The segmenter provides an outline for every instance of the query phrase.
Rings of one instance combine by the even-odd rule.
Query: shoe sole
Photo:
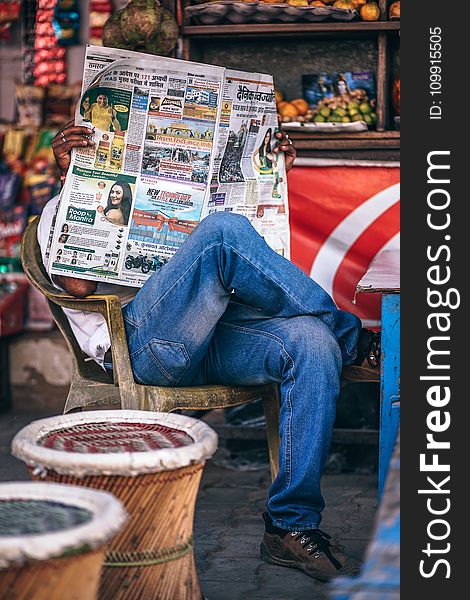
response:
[[[353,382],[380,382],[380,372],[376,369],[369,369],[365,367],[357,366],[353,365],[349,365],[343,370],[342,375],[342,379],[346,381]]]
[[[327,582],[339,576],[357,575],[359,571],[359,567],[356,565],[351,565],[348,563],[336,574],[332,575],[328,575],[321,571],[307,571],[300,562],[273,557],[268,551],[263,541],[260,545],[260,552],[262,560],[268,564],[292,568],[296,568],[302,571],[307,575],[315,579],[322,581]]]

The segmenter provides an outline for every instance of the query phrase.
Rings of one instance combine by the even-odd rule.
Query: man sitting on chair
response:
[[[290,262],[272,250],[244,216],[221,211],[206,217],[168,263],[154,273],[140,290],[55,275],[54,282],[73,296],[82,297],[95,293],[112,293],[120,296],[132,368],[137,383],[162,386],[187,386],[209,384],[240,386],[277,382],[281,390],[279,474],[271,486],[265,515],[265,534],[261,546],[262,558],[269,563],[299,568],[312,577],[327,580],[337,575],[354,574],[358,569],[358,561],[347,555],[319,527],[325,503],[321,493],[320,480],[329,449],[343,366],[365,363],[376,338],[372,332],[361,330],[360,321],[355,315],[337,309],[331,297],[315,282]],[[110,344],[106,323],[101,315],[67,310],[67,315],[82,350],[108,371],[112,371]],[[68,124],[51,143],[62,175],[68,171],[71,148],[91,145],[89,129]],[[45,206],[38,229],[39,242],[44,253],[58,199],[54,198]],[[285,152],[287,170],[292,167],[297,152],[286,134],[277,132],[274,153]],[[377,379],[377,373],[365,368],[365,377]]]

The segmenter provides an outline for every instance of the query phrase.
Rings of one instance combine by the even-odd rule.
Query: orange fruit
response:
[[[276,102],[279,103],[283,100],[283,95],[282,91],[276,88],[274,90]]]
[[[326,5],[325,3],[320,0],[314,0],[308,3],[310,4],[308,5],[312,6],[316,6],[325,7]]]
[[[389,7],[389,18],[400,18],[400,0],[395,0]]]
[[[369,2],[360,7],[360,15],[362,20],[367,21],[375,21],[379,20],[380,16],[380,8],[376,2]]]
[[[347,9],[352,10],[354,9],[353,2],[350,0],[336,0],[333,4],[334,9],[335,8],[342,9]]]
[[[286,103],[279,107],[279,112],[282,118],[288,117],[291,118],[297,117],[299,113],[294,105],[288,102],[286,102]]]
[[[298,98],[291,101],[291,103],[297,110],[299,115],[304,115],[308,112],[309,108],[309,106],[307,102],[303,99],[302,98]]]
[[[397,116],[400,116],[400,79],[395,79],[393,83],[392,90],[392,104],[394,111]]]
[[[351,0],[353,5],[354,10],[355,9],[357,9],[361,6],[365,4],[366,4],[367,0]]]

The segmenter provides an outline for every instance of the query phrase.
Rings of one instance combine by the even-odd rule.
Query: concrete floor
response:
[[[322,600],[328,598],[328,584],[318,582],[295,570],[265,564],[259,557],[259,545],[263,531],[262,514],[270,481],[268,466],[252,471],[230,469],[220,465],[217,454],[206,466],[197,502],[195,526],[195,551],[198,571],[202,589],[208,600]],[[343,542],[351,555],[361,558],[370,539],[377,506],[376,476],[348,474],[324,475],[323,490],[327,503],[322,528]],[[27,480],[28,476],[25,466],[10,455],[10,442],[15,433],[34,419],[52,415],[54,410],[36,412],[17,412],[0,415],[0,481]]]

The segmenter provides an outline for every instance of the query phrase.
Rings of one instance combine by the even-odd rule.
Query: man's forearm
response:
[[[71,295],[78,298],[82,298],[94,294],[97,287],[97,282],[89,281],[76,278],[54,275],[52,278],[54,282]]]

